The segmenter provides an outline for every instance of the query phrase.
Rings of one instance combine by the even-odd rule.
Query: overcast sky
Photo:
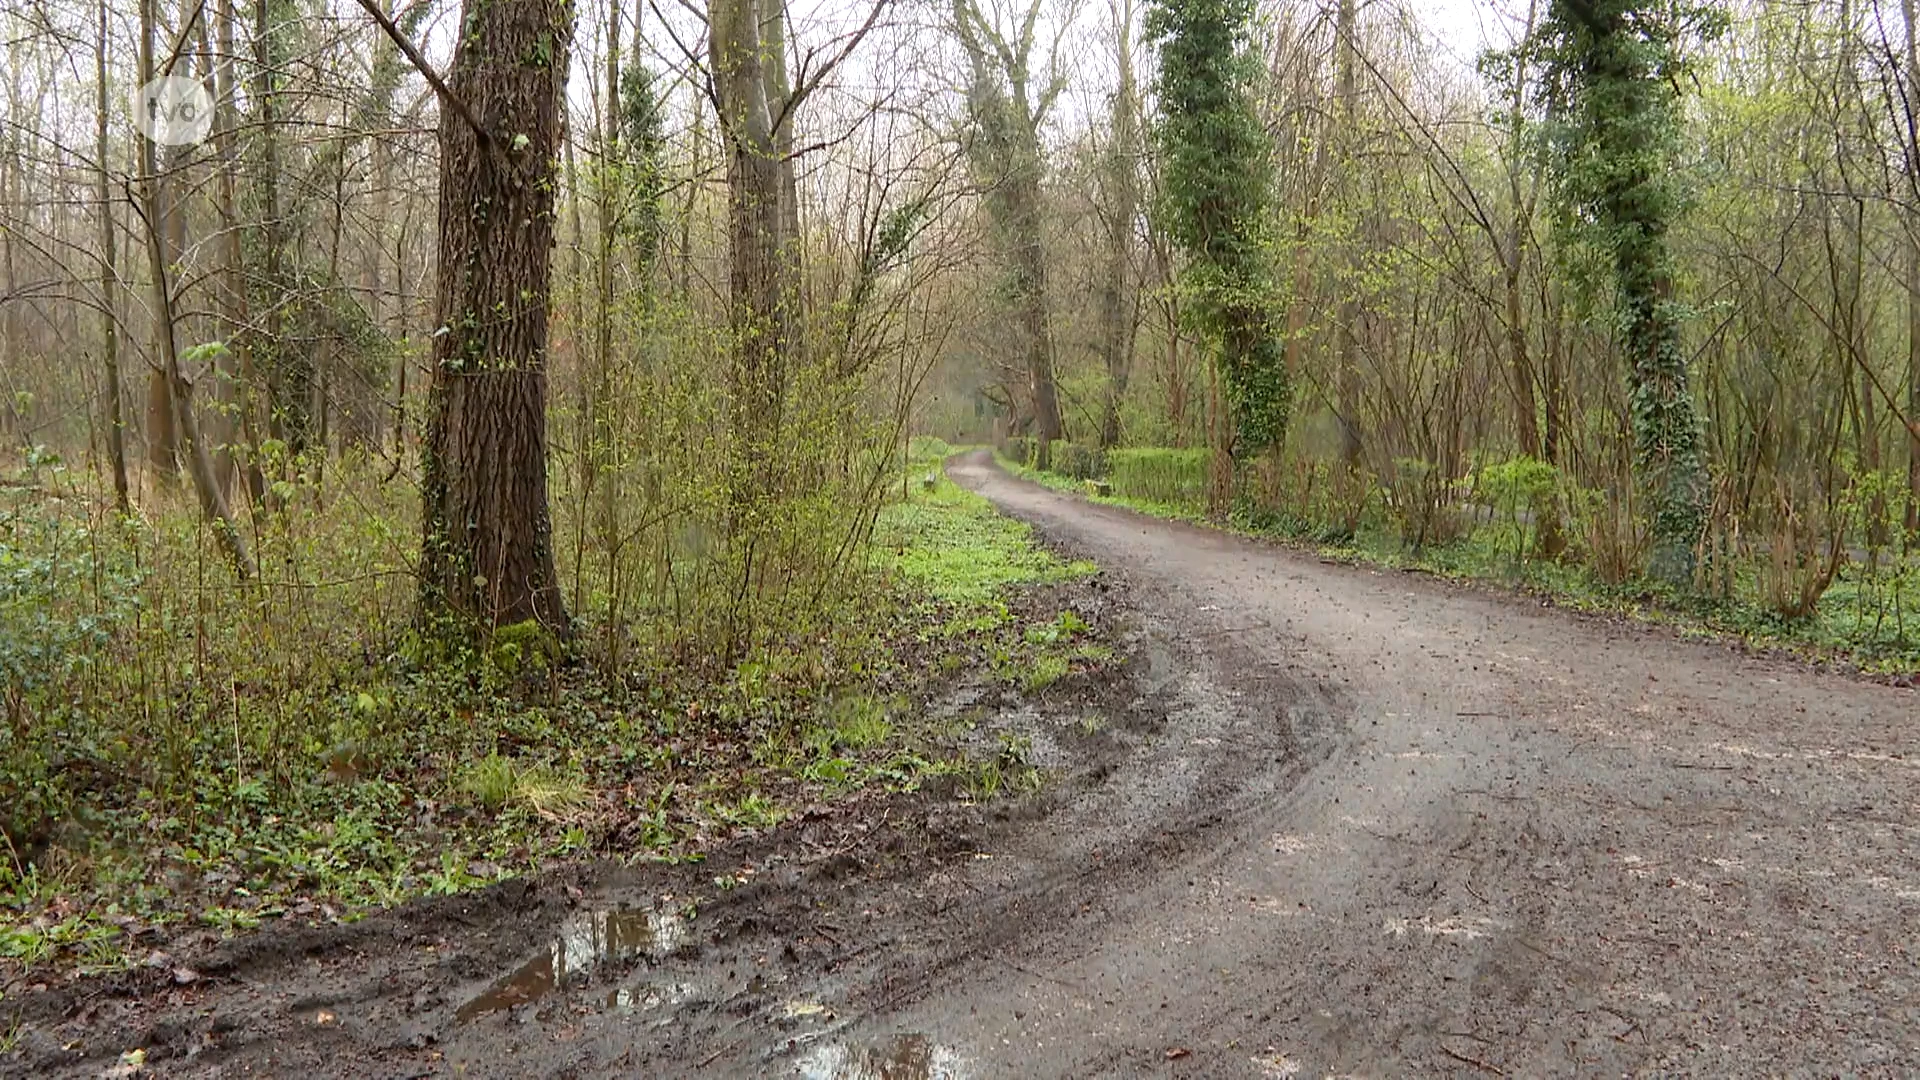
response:
[[[1431,29],[1442,45],[1470,67],[1481,51],[1490,46],[1503,46],[1511,42],[1520,16],[1525,14],[1524,0],[1500,4],[1479,3],[1474,0],[1410,0],[1417,17]]]
[[[1442,68],[1450,66],[1470,79],[1481,51],[1511,44],[1531,0],[1360,0],[1365,19],[1411,15],[1428,33],[1432,60]],[[1069,91],[1058,112],[1072,116],[1103,108],[1111,73],[1106,47],[1108,8],[1106,0],[1045,0],[1049,16],[1056,10],[1072,11],[1073,27],[1063,54],[1069,73]],[[869,39],[834,81],[851,90],[872,92],[900,77],[902,49],[915,53],[925,48],[924,35],[950,0],[893,0],[901,26],[898,35],[881,32]],[[687,11],[705,6],[702,0],[652,0],[645,9],[657,65],[679,70],[688,62],[680,43],[703,55],[702,27]],[[858,25],[877,0],[787,0],[798,50],[824,46]],[[593,20],[583,18],[576,43],[575,72],[568,94],[582,114],[591,112],[589,71],[597,69],[602,28]],[[456,0],[444,0],[435,9],[446,16],[425,33],[436,61],[444,68],[451,51]],[[1337,0],[1276,0],[1286,6],[1331,11]],[[1024,8],[1031,0],[980,0],[989,9]],[[674,26],[680,42],[660,32],[660,13]],[[605,0],[590,0],[582,7],[597,8]]]

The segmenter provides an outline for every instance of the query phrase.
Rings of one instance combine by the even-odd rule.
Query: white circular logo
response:
[[[196,144],[206,139],[210,133],[214,117],[214,100],[202,81],[182,76],[166,76],[154,80],[139,88],[133,99],[136,127],[149,140],[165,146],[180,146]]]

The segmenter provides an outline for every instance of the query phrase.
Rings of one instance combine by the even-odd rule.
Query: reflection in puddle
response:
[[[695,996],[695,986],[684,981],[660,985],[644,985],[616,988],[606,998],[606,1007],[624,1012],[640,1012],[682,1004]]]
[[[567,920],[545,950],[459,1009],[455,1018],[459,1022],[533,1001],[586,975],[603,962],[627,959],[644,954],[657,960],[666,958],[683,944],[689,932],[685,921],[677,912],[622,908],[581,914]]]
[[[811,1050],[796,1063],[796,1075],[806,1080],[962,1080],[961,1060],[952,1048],[935,1044],[921,1034],[904,1034],[876,1043],[864,1045],[826,1045]]]

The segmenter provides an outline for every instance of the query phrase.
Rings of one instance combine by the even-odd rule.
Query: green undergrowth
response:
[[[1210,519],[1198,504],[1170,502],[1142,496],[1120,494],[1118,489],[1105,494],[1091,488],[1085,480],[1040,470],[1014,460],[1003,454],[996,453],[995,461],[1011,474],[1057,491],[1082,496],[1095,503],[1131,509],[1159,518],[1197,523],[1209,523]]]
[[[1412,548],[1395,525],[1370,515],[1351,534],[1302,517],[1237,513],[1226,523],[1208,517],[1191,489],[1185,501],[1169,502],[1125,494],[1119,482],[1107,496],[1091,491],[1083,480],[1035,469],[999,454],[1001,467],[1023,478],[1103,504],[1123,507],[1161,518],[1207,524],[1252,537],[1280,541],[1337,561],[1429,574],[1451,580],[1512,588],[1582,612],[1625,617],[1670,627],[1683,635],[1736,640],[1752,648],[1784,650],[1813,660],[1850,664],[1872,674],[1906,674],[1920,671],[1920,565],[1898,563],[1872,570],[1852,563],[1844,567],[1811,616],[1787,618],[1748,598],[1761,593],[1757,567],[1742,566],[1734,573],[1730,598],[1695,595],[1643,577],[1608,583],[1583,562],[1525,557],[1532,531],[1493,515],[1463,530],[1458,539]],[[1195,474],[1192,463],[1169,455],[1204,455],[1203,451],[1149,451],[1162,457],[1157,466],[1169,491],[1192,487]],[[1134,451],[1109,451],[1110,460]]]
[[[109,970],[134,962],[184,929],[236,932],[277,920],[342,921],[416,897],[467,890],[578,858],[693,861],[718,844],[828,802],[942,782],[978,799],[1031,786],[1039,776],[1012,750],[967,756],[950,725],[928,721],[919,703],[943,681],[971,669],[1029,692],[1112,659],[1076,614],[1021,599],[1093,571],[1048,555],[1026,530],[943,478],[944,444],[916,444],[900,497],[879,511],[864,584],[823,628],[755,650],[721,671],[669,652],[630,649],[616,670],[590,650],[606,631],[587,623],[567,655],[536,629],[512,626],[457,656],[414,644],[408,582],[382,578],[235,590],[188,512],[123,521],[79,512],[85,493],[42,498],[22,486],[0,512],[0,966]],[[404,505],[351,517],[297,505],[300,550],[259,537],[263,568],[377,566],[411,534]]]
[[[875,531],[876,541],[891,554],[894,571],[913,586],[927,607],[966,615],[1005,607],[998,599],[1007,587],[1053,584],[1092,573],[1091,563],[1065,563],[1034,542],[1030,527],[996,513],[985,499],[947,480],[938,457],[918,458],[908,472],[916,478],[906,498],[883,509]],[[922,449],[928,456],[946,448],[942,443]],[[930,490],[924,486],[929,476],[934,482]]]
[[[952,483],[940,467],[940,456],[952,450],[943,443],[916,441],[915,482],[907,498],[884,509],[874,534],[908,596],[917,643],[948,670],[984,665],[1001,681],[1034,694],[1076,671],[1112,662],[1112,652],[1092,639],[1089,625],[1072,610],[1031,609],[1013,604],[1026,590],[1069,582],[1095,573],[1093,563],[1062,560],[1037,543],[1029,526],[998,514],[985,499]]]

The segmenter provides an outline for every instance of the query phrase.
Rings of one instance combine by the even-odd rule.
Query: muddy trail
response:
[[[870,801],[802,819],[689,867],[578,873],[410,906],[347,928],[255,933],[192,958],[189,981],[162,968],[28,996],[19,1052],[0,1066],[29,1075],[131,1075],[122,1053],[140,1048],[144,1075],[1009,1077],[1013,1076],[1910,1075],[1920,1068],[1920,740],[1916,694],[1426,579],[1324,563],[1310,555],[1103,507],[1009,478],[977,454],[949,463],[949,473],[1066,550],[1103,566],[1101,612],[1130,657],[1125,677],[1000,717],[1059,778],[1043,795],[979,809],[934,794]]]

